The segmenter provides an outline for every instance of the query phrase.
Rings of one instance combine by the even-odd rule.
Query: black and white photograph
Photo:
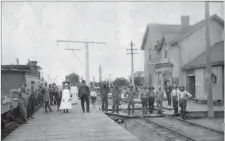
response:
[[[224,141],[224,1],[155,1],[151,0],[141,1],[118,0],[108,1],[45,0],[27,1],[17,0],[1,0],[1,7],[0,37],[1,47],[1,141],[8,141]]]

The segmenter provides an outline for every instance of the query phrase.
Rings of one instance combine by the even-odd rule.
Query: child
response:
[[[183,86],[178,87],[180,88],[179,97],[179,105],[181,108],[181,115],[184,120],[185,118],[186,109],[187,103],[187,99],[192,96],[191,94],[186,91],[185,92],[185,87]]]
[[[91,92],[91,96],[93,107],[95,107],[95,103],[97,95],[94,89],[92,87]]]

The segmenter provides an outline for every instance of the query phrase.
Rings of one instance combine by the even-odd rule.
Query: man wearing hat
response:
[[[177,86],[175,85],[173,85],[173,89],[171,93],[173,102],[174,112],[174,116],[177,116],[178,114],[178,97],[179,91]]]
[[[23,123],[27,123],[27,110],[28,98],[28,94],[26,88],[27,84],[26,86],[26,82],[25,84],[24,82],[20,84],[20,88],[16,90],[10,90],[10,92],[14,98],[14,96],[17,97],[18,97],[18,99],[19,111],[23,121],[25,122]]]
[[[86,85],[86,81],[84,80],[82,80],[82,86],[79,88],[78,92],[78,96],[81,101],[81,104],[83,112],[85,112],[85,109],[84,102],[86,102],[86,112],[89,112],[89,104],[90,94],[90,90],[88,86]]]
[[[47,85],[47,83],[45,83],[45,87],[43,89],[44,94],[43,97],[44,102],[45,106],[45,112],[47,113],[48,112],[47,107],[51,113],[51,110],[52,112],[50,105],[50,100],[49,89]]]
[[[187,99],[192,96],[191,94],[186,91],[185,92],[185,87],[184,86],[180,86],[179,89],[180,89],[179,96],[179,105],[181,108],[181,115],[184,120],[185,118],[186,109],[187,103]]]
[[[30,90],[30,94],[28,100],[28,112],[27,110],[28,114],[28,118],[34,119],[33,115],[34,113],[35,99],[35,82],[33,81],[32,80]]]
[[[171,96],[172,88],[170,84],[170,82],[167,82],[166,88],[165,89],[167,97],[169,107],[170,105],[171,107]]]
[[[108,112],[108,94],[110,91],[110,89],[107,85],[105,80],[103,83],[103,84],[100,89],[100,92],[102,104],[102,111]]]
[[[154,87],[149,87],[148,96],[149,94],[149,112],[150,114],[153,113],[155,100],[155,92],[153,91],[154,89]]]
[[[157,108],[157,112],[158,114],[162,114],[162,111],[161,111],[163,107],[162,102],[163,104],[163,98],[164,92],[161,87],[162,86],[158,86],[158,89],[156,93],[156,98]]]
[[[114,89],[113,87],[112,97],[113,103],[113,108],[112,106],[113,110],[113,114],[115,112],[115,108],[116,108],[116,112],[118,115],[119,111],[119,106],[121,98],[121,91],[118,86],[119,85],[115,85]]]
[[[128,115],[130,115],[130,106],[132,106],[132,116],[134,113],[134,98],[136,94],[134,90],[133,91],[133,86],[130,85],[127,92],[125,93],[125,97],[128,98]]]
[[[142,108],[142,113],[143,115],[147,114],[147,107],[149,96],[148,98],[147,88],[145,85],[143,91],[141,91],[140,98],[141,96]]]

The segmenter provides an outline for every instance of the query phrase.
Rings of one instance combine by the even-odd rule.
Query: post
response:
[[[101,85],[102,78],[101,74],[102,74],[101,66],[99,66],[99,81]]]
[[[210,38],[210,29],[209,25],[210,27],[209,14],[209,3],[207,0],[205,3],[205,13],[206,23],[205,38],[205,42],[207,53],[207,63],[206,70],[207,74],[206,72],[207,84],[207,97],[208,113],[208,117],[210,118],[214,118],[213,100],[212,89],[212,85],[211,76],[212,72],[211,63],[211,55]]]
[[[134,73],[133,70],[134,72],[133,63],[133,44],[131,40],[131,70],[132,82],[132,86],[134,86]]]
[[[87,85],[90,86],[89,77],[89,51],[88,44],[87,42],[85,47],[86,49],[86,75],[85,73]]]

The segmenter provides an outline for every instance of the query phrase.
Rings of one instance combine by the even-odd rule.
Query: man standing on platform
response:
[[[161,87],[162,86],[158,86],[158,89],[156,93],[156,98],[157,108],[157,112],[158,114],[162,114],[162,111],[161,111],[163,107],[163,103],[162,105],[163,101],[163,98],[164,92]]]
[[[31,83],[30,94],[28,100],[28,120],[29,118],[34,119],[33,116],[34,112],[35,100],[35,85],[33,80]]]
[[[81,104],[83,112],[85,112],[84,102],[86,102],[86,112],[89,112],[89,106],[90,92],[89,88],[86,84],[86,82],[84,79],[82,82],[82,86],[80,87],[78,92],[78,96],[81,101]]]
[[[108,86],[106,85],[106,81],[104,81],[103,84],[100,89],[100,92],[102,104],[102,111],[108,112],[108,95],[109,91],[110,91]]]
[[[117,84],[113,89],[112,97],[113,103],[113,112],[114,114],[115,110],[116,107],[116,112],[118,115],[119,111],[119,106],[121,98],[121,91],[118,86]]]
[[[21,116],[24,121],[24,123],[27,123],[27,105],[28,99],[27,95],[28,95],[26,88],[27,84],[26,86],[26,83],[21,83],[20,88],[16,90],[11,90],[10,93],[11,93],[13,97],[18,97],[18,101],[19,111]]]
[[[128,98],[128,115],[130,115],[130,106],[132,106],[132,116],[134,113],[134,98],[136,94],[133,88],[133,86],[129,86],[129,90],[125,93],[125,97]]]
[[[169,107],[170,105],[171,107],[171,96],[172,88],[170,84],[170,82],[167,82],[166,88],[165,89],[167,97]]]
[[[173,102],[174,114],[174,116],[178,116],[178,102],[179,96],[178,98],[179,94],[179,91],[177,86],[175,85],[174,84],[173,89],[171,93]]]

